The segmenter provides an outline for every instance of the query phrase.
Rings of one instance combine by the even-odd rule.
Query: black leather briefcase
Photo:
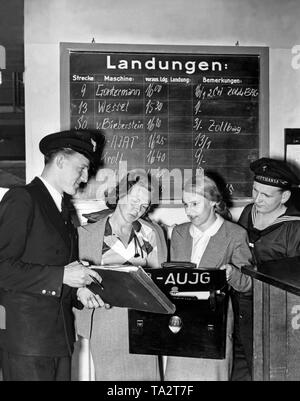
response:
[[[146,269],[153,280],[177,307],[174,315],[166,315],[129,310],[129,352],[138,354],[166,355],[218,359],[225,359],[226,345],[226,331],[228,300],[228,288],[225,271],[219,270],[183,268]]]

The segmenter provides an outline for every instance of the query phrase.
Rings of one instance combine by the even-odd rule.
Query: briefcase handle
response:
[[[195,263],[184,261],[176,261],[172,262],[173,261],[169,262],[163,262],[161,265],[162,268],[195,268],[197,267]]]

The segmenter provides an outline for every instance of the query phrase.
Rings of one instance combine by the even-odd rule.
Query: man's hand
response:
[[[231,278],[233,270],[233,266],[230,264],[226,264],[222,266],[221,265],[220,270],[226,270],[226,279],[228,282]]]
[[[98,294],[97,295],[92,292],[88,288],[82,287],[77,290],[77,297],[80,302],[87,308],[91,308],[89,309],[95,308],[102,307],[106,306],[104,302]]]
[[[84,266],[81,262],[75,261],[65,266],[63,279],[63,283],[71,287],[78,288],[91,284],[93,276],[101,283],[102,279],[96,271]]]

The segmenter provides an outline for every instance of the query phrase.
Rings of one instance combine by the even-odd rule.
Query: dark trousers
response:
[[[50,357],[28,356],[18,355],[3,351],[2,358],[3,380],[6,381],[71,381],[71,357]]]
[[[252,381],[253,349],[253,299],[252,292],[244,294],[233,290],[231,295],[232,299],[234,314],[234,340],[233,363],[233,368],[231,380],[234,381]]]

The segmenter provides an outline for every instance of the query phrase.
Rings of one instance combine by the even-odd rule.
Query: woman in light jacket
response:
[[[229,213],[214,181],[204,174],[194,177],[186,183],[183,193],[183,201],[186,213],[190,221],[174,227],[171,239],[171,261],[191,261],[199,268],[216,268],[225,269],[228,284],[238,291],[248,291],[251,287],[251,278],[241,273],[240,267],[251,263],[251,254],[248,244],[246,231],[241,227],[227,220]],[[178,380],[182,381],[197,380],[229,380],[232,367],[232,346],[233,316],[231,304],[229,301],[227,317],[226,357],[222,360],[199,358],[177,357],[168,356],[164,380]]]
[[[167,258],[167,252],[165,240],[162,230],[157,224],[141,219],[148,209],[150,203],[151,189],[145,181],[129,182],[125,191],[123,186],[114,192],[115,202],[108,204],[115,206],[115,210],[108,210],[92,214],[90,218],[97,221],[79,228],[79,249],[80,259],[88,262],[92,265],[127,264],[151,268],[158,268]],[[97,309],[93,310],[85,309],[76,314],[77,333],[86,338],[90,339],[91,352],[95,368],[95,377],[97,381],[149,381],[160,380],[158,360],[158,356],[129,354],[128,327],[128,312],[126,308],[113,307],[109,309]],[[80,291],[90,292],[90,309],[95,306],[96,299],[86,287]]]

